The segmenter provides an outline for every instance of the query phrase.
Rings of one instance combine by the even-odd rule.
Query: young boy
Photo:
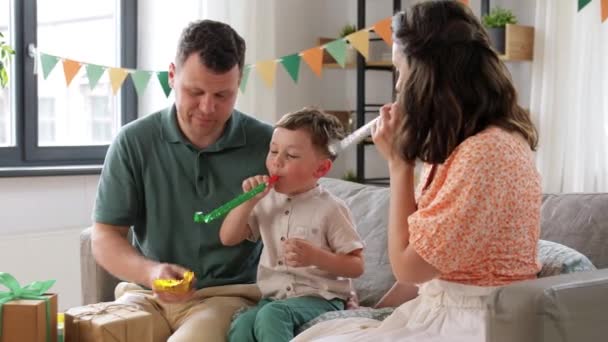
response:
[[[233,322],[228,335],[229,341],[290,341],[299,326],[325,312],[344,309],[345,303],[352,290],[350,279],[360,276],[364,270],[362,251],[363,244],[354,227],[350,212],[344,203],[317,184],[318,179],[328,173],[335,157],[328,150],[328,142],[344,137],[343,130],[337,118],[315,109],[306,108],[297,112],[285,114],[275,126],[266,163],[269,174],[278,176],[279,180],[259,195],[231,211],[223,222],[220,231],[222,244],[232,246],[247,240],[256,240],[261,237],[264,246],[258,267],[257,282],[263,297],[258,305],[241,314]],[[268,182],[269,176],[259,175],[246,179],[243,183],[243,190],[248,191],[260,183]]]

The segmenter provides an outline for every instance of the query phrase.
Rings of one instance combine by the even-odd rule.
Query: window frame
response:
[[[30,46],[37,46],[37,7],[36,0],[12,0],[12,29],[15,54],[11,64],[11,81],[13,88],[13,109],[15,113],[15,129],[16,147],[0,147],[0,176],[58,175],[65,174],[84,174],[99,173],[109,145],[91,146],[38,146],[38,100],[32,102],[32,98],[38,99],[38,90],[37,75],[33,74],[35,59],[30,54]],[[119,67],[135,69],[137,64],[137,0],[118,0],[119,4]],[[120,89],[121,126],[137,118],[137,95],[131,79],[127,77]]]

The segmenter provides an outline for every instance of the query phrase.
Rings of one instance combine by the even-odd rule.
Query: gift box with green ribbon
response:
[[[14,277],[8,273],[0,272],[0,286],[5,287],[9,291],[0,291],[0,342],[56,342],[57,338],[57,295],[46,293],[54,284],[56,280],[36,281],[24,286],[20,285]]]

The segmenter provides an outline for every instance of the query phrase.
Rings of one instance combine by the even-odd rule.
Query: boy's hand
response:
[[[245,179],[242,184],[242,188],[244,192],[247,192],[254,188],[260,184],[264,183],[268,184],[270,177],[266,175],[258,175]],[[252,200],[256,203],[269,193],[270,189],[272,189],[272,185],[266,187],[264,191],[255,196]]]
[[[317,264],[316,260],[319,254],[319,249],[307,241],[302,239],[295,238],[291,238],[286,240],[283,245],[286,265],[292,267],[299,267],[316,266]]]

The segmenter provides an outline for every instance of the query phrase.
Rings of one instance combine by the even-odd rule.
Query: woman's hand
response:
[[[397,169],[402,169],[402,167],[414,167],[414,162],[410,163],[404,160],[394,148],[394,144],[393,142],[398,133],[398,130],[401,124],[402,116],[399,112],[397,103],[389,103],[380,108],[380,115],[376,123],[372,128],[371,136],[377,149],[383,157],[383,158],[387,160],[390,168],[397,167]]]
[[[401,119],[401,115],[397,111],[397,107],[396,103],[390,103],[381,107],[380,114],[376,123],[372,128],[371,135],[376,147],[384,159],[390,162],[400,157],[393,150],[393,141]]]

